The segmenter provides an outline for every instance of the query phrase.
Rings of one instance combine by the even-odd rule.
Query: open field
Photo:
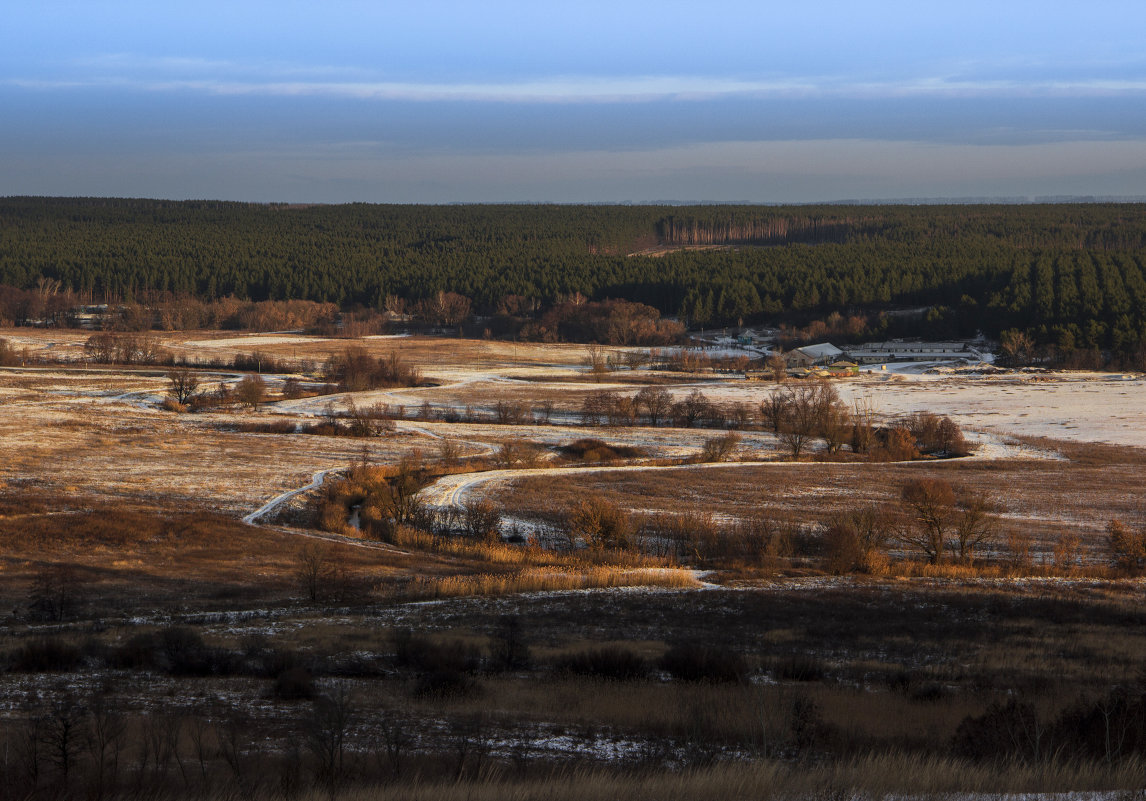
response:
[[[732,797],[874,797],[889,793],[1128,791],[1141,787],[1146,754],[1142,577],[1110,551],[1109,521],[1146,532],[1146,378],[1137,374],[867,374],[833,383],[845,408],[872,407],[881,428],[917,411],[947,415],[964,431],[970,452],[961,458],[873,459],[845,447],[831,455],[817,438],[797,460],[758,409],[778,385],[733,374],[588,369],[586,347],[417,337],[314,338],[295,333],[235,336],[208,331],[155,335],[163,348],[198,369],[199,391],[223,399],[196,411],[172,410],[168,367],[85,364],[84,333],[11,329],[0,338],[60,362],[0,368],[0,747],[1,799],[88,793],[279,796],[389,785],[396,797],[447,797],[439,782],[463,779],[476,797],[545,795],[545,776],[576,776],[588,797],[704,798],[732,786]],[[993,529],[970,560],[942,548],[933,565],[894,527],[912,524],[903,488],[920,481],[951,485],[959,505],[984,496]],[[673,419],[585,420],[583,411],[599,392],[627,398],[650,386],[680,403],[700,393],[721,410],[686,426]],[[842,514],[870,507],[897,512],[877,560],[846,568],[832,561],[829,528]],[[335,386],[322,367],[352,344],[373,358],[397,355],[421,374],[416,386],[352,390]],[[43,734],[71,713],[88,732],[109,704],[117,714],[116,765],[85,736],[63,751]],[[245,375],[229,362],[256,352],[276,365],[257,404],[234,400]],[[386,493],[406,476],[416,492],[408,509]]]

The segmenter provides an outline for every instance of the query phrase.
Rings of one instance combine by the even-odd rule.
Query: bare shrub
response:
[[[438,460],[446,467],[451,468],[456,466],[460,460],[462,450],[459,444],[456,440],[445,438],[438,440]]]
[[[523,402],[517,402],[498,400],[494,407],[495,418],[499,424],[521,424],[525,422],[531,414],[528,405]]]
[[[502,442],[494,456],[494,460],[497,466],[502,469],[519,468],[529,468],[538,466],[541,460],[542,448],[535,443],[520,439],[513,439]]]
[[[442,671],[473,673],[478,670],[481,664],[481,655],[477,647],[458,639],[443,641],[434,640],[424,635],[416,634],[408,628],[394,630],[391,638],[395,664],[398,668],[423,673]]]
[[[28,352],[26,348],[22,351],[17,351],[8,339],[0,337],[0,366],[17,366],[23,364],[28,357]]]
[[[615,407],[619,399],[618,393],[599,391],[590,393],[583,399],[581,410],[582,423],[587,426],[602,425],[615,418]]]
[[[1117,519],[1111,519],[1108,523],[1106,529],[1108,546],[1115,566],[1120,570],[1133,574],[1140,573],[1146,565],[1146,526],[1142,526],[1136,531]]]
[[[707,439],[704,443],[700,452],[697,457],[698,461],[705,463],[720,462],[728,460],[741,440],[741,436],[735,431],[729,431],[722,435]]]
[[[35,673],[62,671],[71,671],[77,668],[82,660],[82,653],[76,646],[56,637],[36,637],[28,640],[11,655],[10,667],[12,671]]]
[[[304,397],[308,394],[304,388],[302,382],[294,376],[290,376],[284,380],[281,390],[281,394],[284,399],[296,399]]]
[[[346,348],[341,354],[331,356],[326,365],[325,372],[328,381],[335,383],[341,391],[359,391],[391,387],[416,386],[421,382],[421,374],[416,368],[408,365],[401,355],[394,351],[384,357],[372,357],[365,349],[356,346]]]
[[[1061,532],[1054,544],[1052,551],[1053,565],[1060,570],[1071,571],[1080,566],[1082,558],[1082,542],[1079,532],[1067,529]]]
[[[496,630],[490,639],[490,656],[495,667],[504,670],[518,670],[527,667],[530,661],[530,650],[525,638],[523,625],[520,616],[513,614],[500,616]]]
[[[348,532],[347,519],[351,507],[358,506],[362,530],[371,536],[382,539],[391,539],[395,526],[416,524],[422,517],[425,504],[417,494],[428,483],[429,478],[419,452],[405,455],[394,468],[353,464],[342,479],[327,482],[323,488],[323,495],[318,507],[318,522],[322,529],[339,533]]]
[[[583,364],[590,372],[594,377],[597,382],[601,381],[607,373],[614,369],[614,365],[610,363],[606,349],[598,345],[591,345],[586,348]]]
[[[918,459],[920,455],[910,431],[903,427],[894,427],[890,429],[877,430],[877,445],[870,450],[870,456],[873,461],[910,461]]]
[[[1006,703],[994,702],[982,715],[966,717],[959,725],[953,738],[952,749],[958,756],[974,760],[1004,762],[1011,761],[1030,762],[1040,760],[1044,755],[1049,739],[1048,726],[1040,720],[1033,704],[1011,697]]]
[[[855,453],[865,454],[869,453],[875,443],[875,425],[876,413],[874,407],[869,400],[857,398],[854,403],[853,411],[851,417],[852,426],[850,446]]]
[[[354,721],[353,711],[354,707],[349,691],[345,685],[339,683],[328,692],[315,698],[305,725],[305,742],[316,763],[316,778],[327,786],[332,796],[343,781],[348,738]]]
[[[499,535],[502,514],[499,507],[489,499],[468,499],[463,505],[462,516],[463,526],[467,535],[476,540],[495,540]]]
[[[1013,568],[1022,570],[1030,568],[1032,561],[1032,537],[1028,532],[1012,527],[1005,529],[1003,537],[1009,564]]]
[[[622,550],[629,547],[634,528],[630,514],[612,502],[600,496],[591,496],[566,511],[564,525],[572,540],[580,539],[590,548],[599,549],[615,549]]]
[[[560,455],[585,462],[614,462],[645,456],[646,452],[642,449],[633,446],[613,445],[596,438],[581,438],[559,448]]]
[[[826,524],[824,536],[824,554],[825,566],[831,573],[840,574],[856,571],[876,574],[884,572],[887,566],[887,548],[897,529],[897,519],[890,509],[872,504],[847,510],[836,515]]]
[[[310,670],[297,666],[284,669],[275,678],[272,693],[276,698],[289,701],[304,700],[310,700],[315,697],[316,690],[314,678]]]
[[[235,386],[234,394],[239,403],[252,409],[256,409],[266,399],[267,389],[265,381],[260,374],[250,374],[241,379]]]
[[[822,660],[812,655],[804,654],[794,654],[777,661],[770,667],[775,680],[784,681],[812,682],[823,680],[828,673]]]
[[[970,450],[959,427],[948,417],[936,415],[930,412],[917,412],[906,419],[904,425],[915,439],[916,448],[923,454],[951,457],[966,456]]]
[[[710,513],[697,510],[688,510],[679,514],[667,513],[650,516],[646,519],[642,527],[643,538],[647,541],[668,541],[679,557],[686,557],[698,563],[703,563],[714,557],[720,552],[721,532],[714,516]]]

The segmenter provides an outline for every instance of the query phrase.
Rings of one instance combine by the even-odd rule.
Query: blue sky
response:
[[[0,35],[0,194],[99,195],[326,202],[737,200],[783,202],[924,197],[1146,196],[1146,5],[1140,2],[802,2],[581,2],[577,3],[469,2],[122,2],[41,0],[7,9]]]

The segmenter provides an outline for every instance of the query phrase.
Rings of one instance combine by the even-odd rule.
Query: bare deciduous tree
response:
[[[252,409],[256,409],[264,401],[267,391],[266,384],[261,375],[252,374],[246,376],[237,383],[235,389],[235,397],[242,404]]]
[[[69,692],[60,690],[55,695],[44,717],[41,732],[47,758],[55,767],[63,784],[66,788],[70,773],[80,753],[83,743],[82,737],[88,710]]]
[[[824,382],[805,383],[791,385],[780,391],[784,406],[778,433],[778,437],[794,459],[798,459],[813,438],[821,434],[827,409],[839,402],[834,389]]]
[[[603,378],[612,368],[606,349],[599,345],[593,345],[587,346],[585,357],[583,362],[594,376],[596,381],[600,382]]]
[[[771,373],[774,380],[779,383],[784,382],[787,378],[787,366],[784,358],[782,349],[778,347],[766,358],[766,364],[767,368]]]
[[[469,499],[463,505],[462,520],[466,532],[470,537],[480,540],[492,540],[498,537],[501,518],[501,513],[494,501],[484,499]]]
[[[111,704],[105,695],[95,694],[88,703],[89,712],[87,726],[84,732],[84,743],[90,760],[93,766],[91,794],[97,799],[103,798],[111,788],[115,786],[118,780],[120,760],[127,728],[123,717]]]
[[[900,529],[900,537],[904,543],[921,551],[930,564],[938,564],[941,560],[953,514],[955,499],[953,489],[949,483],[940,479],[924,478],[911,481],[902,488],[901,497],[912,519]]]
[[[329,546],[315,542],[305,543],[298,551],[296,557],[295,573],[306,595],[312,602],[316,601],[322,592],[325,584],[333,576],[333,567]]]
[[[53,621],[62,621],[72,614],[83,593],[84,579],[71,565],[57,565],[45,566],[35,574],[30,598],[31,609],[38,615]]]
[[[170,394],[178,404],[187,404],[199,388],[199,375],[188,367],[177,367],[168,371],[167,376],[170,386]]]
[[[866,399],[857,398],[854,402],[851,419],[852,423],[851,447],[854,452],[864,454],[869,453],[875,443],[875,431],[876,411],[870,398]]]
[[[993,543],[999,532],[997,515],[1001,507],[994,499],[983,493],[965,493],[958,503],[959,508],[954,520],[955,551],[959,561],[966,564],[973,563],[977,550]]]
[[[701,418],[710,413],[711,409],[711,404],[707,397],[698,389],[693,389],[690,393],[672,406],[674,416],[686,427],[691,427]]]
[[[659,386],[651,385],[642,388],[635,396],[634,401],[638,409],[643,411],[651,426],[657,426],[670,412],[672,405],[672,396],[667,390]]]
[[[345,773],[345,755],[348,737],[353,721],[353,706],[351,697],[346,685],[339,682],[329,692],[319,696],[313,702],[311,712],[306,722],[305,737],[307,748],[315,758],[317,778],[324,783],[333,796],[341,784]]]

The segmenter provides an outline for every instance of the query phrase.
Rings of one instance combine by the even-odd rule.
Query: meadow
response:
[[[1011,371],[987,375],[893,371],[815,382],[748,381],[737,371],[667,369],[648,349],[514,343],[441,337],[330,337],[190,331],[154,335],[196,386],[181,402],[173,366],[91,364],[85,331],[0,330],[24,361],[0,371],[0,798],[311,798],[830,798],[1083,792],[1130,799],[1146,782],[1146,685],[1141,573],[1146,566],[1146,411],[1143,375]],[[794,452],[798,403],[815,395],[827,411]],[[789,404],[779,417],[765,408],[774,397]]]

